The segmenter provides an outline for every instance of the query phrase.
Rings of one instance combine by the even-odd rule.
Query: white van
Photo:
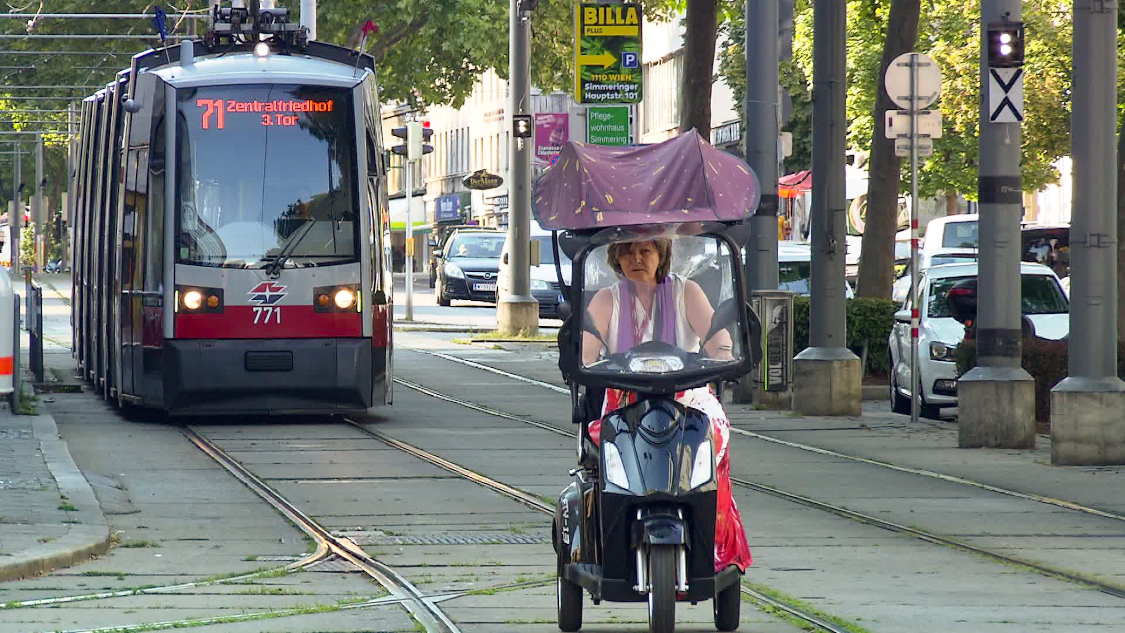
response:
[[[779,289],[794,292],[800,295],[811,295],[811,244],[803,242],[780,241],[778,245]],[[849,299],[854,298],[854,292],[850,284],[845,280],[845,296]]]
[[[541,228],[533,218],[530,227],[530,234],[533,245],[538,244],[539,259],[538,264],[530,267],[530,277],[531,293],[538,301],[540,318],[559,318],[559,306],[564,299],[556,268],[552,243],[552,233]],[[506,241],[501,254],[498,276],[498,297],[507,292],[510,286],[509,247],[510,241]],[[572,272],[572,261],[560,251],[562,276],[569,285]]]

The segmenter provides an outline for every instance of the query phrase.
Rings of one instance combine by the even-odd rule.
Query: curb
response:
[[[0,581],[17,580],[83,562],[108,551],[111,546],[109,528],[99,502],[85,477],[75,464],[65,441],[59,438],[56,422],[49,413],[39,413],[32,422],[33,430],[46,463],[57,484],[59,491],[77,510],[71,513],[79,523],[72,524],[64,537],[14,554],[0,563]]]

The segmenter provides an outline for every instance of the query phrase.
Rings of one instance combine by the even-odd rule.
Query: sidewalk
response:
[[[6,401],[0,407],[0,581],[28,577],[53,569],[72,565],[109,550],[110,537],[106,519],[90,485],[73,461],[65,441],[59,438],[55,421],[44,405],[50,396],[40,393],[34,400],[30,375],[22,369],[26,412],[29,405],[38,415],[14,415]]]

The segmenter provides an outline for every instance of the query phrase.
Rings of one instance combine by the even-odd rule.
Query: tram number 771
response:
[[[280,324],[280,307],[276,306],[265,306],[263,307],[253,307],[254,315],[254,319],[253,323],[256,325],[261,324],[268,324],[272,322],[276,324]]]

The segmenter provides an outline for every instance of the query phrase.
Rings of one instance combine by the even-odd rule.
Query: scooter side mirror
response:
[[[570,318],[572,311],[571,306],[569,302],[564,300],[564,301],[557,305],[557,310],[559,318],[564,321]]]
[[[715,311],[712,317],[710,329],[701,341],[701,345],[705,344],[721,331],[727,328],[737,320],[738,312],[738,303],[733,299],[726,299]]]

